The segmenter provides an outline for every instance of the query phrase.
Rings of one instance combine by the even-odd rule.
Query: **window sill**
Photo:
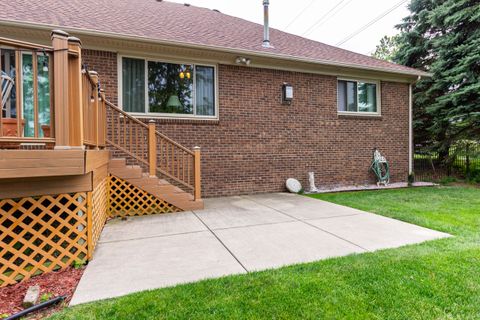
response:
[[[351,112],[337,112],[338,117],[353,118],[366,118],[381,119],[382,117],[383,116],[379,113],[371,113]]]

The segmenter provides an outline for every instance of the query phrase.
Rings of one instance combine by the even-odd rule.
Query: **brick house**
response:
[[[411,85],[426,73],[327,45],[220,13],[214,10],[156,0],[74,1],[20,0],[3,3],[0,13],[0,36],[48,44],[52,28],[61,29],[82,40],[82,59],[89,69],[97,71],[107,99],[141,121],[148,123],[153,120],[158,131],[187,147],[200,146],[202,151],[202,192],[205,197],[284,191],[286,178],[293,177],[307,185],[307,171],[315,172],[317,186],[372,184],[376,180],[369,169],[373,148],[378,147],[391,163],[392,182],[406,181],[412,169],[411,128]]]

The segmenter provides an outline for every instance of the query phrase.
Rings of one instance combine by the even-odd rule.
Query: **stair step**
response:
[[[186,192],[174,186],[170,185],[158,185],[154,187],[159,193],[164,194],[187,194]]]
[[[123,167],[110,167],[110,173],[119,177],[123,179],[142,178],[142,171],[141,167],[135,168]]]
[[[128,165],[125,167],[132,169],[141,169],[143,170],[141,166],[137,165]]]
[[[142,178],[135,178],[131,179],[128,179],[128,181],[132,184],[136,185],[136,186],[141,188],[144,187],[154,187],[154,188],[158,186],[158,182],[156,179]]]
[[[112,158],[114,159],[110,159],[109,163],[109,167],[114,168],[122,167],[126,166],[126,159],[124,158]]]
[[[156,176],[150,177],[149,173],[144,172],[141,166],[135,165],[126,165],[126,158],[116,158],[109,161],[109,172],[114,175],[151,194],[156,197],[165,201],[183,210],[194,210],[203,209],[203,201],[199,200],[195,201],[193,195],[170,183],[166,179],[161,179]]]

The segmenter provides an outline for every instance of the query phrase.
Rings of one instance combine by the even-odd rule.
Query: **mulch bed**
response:
[[[50,299],[63,295],[67,297],[64,302],[38,312],[30,314],[28,319],[41,319],[61,309],[67,305],[71,299],[75,289],[83,273],[84,268],[79,269],[71,268],[60,270],[60,271],[43,274],[32,278],[26,281],[13,285],[1,288],[0,289],[0,319],[3,314],[12,315],[22,310],[23,310],[22,303],[26,292],[29,287],[35,285],[40,285],[40,297],[44,294],[50,294],[52,295]]]

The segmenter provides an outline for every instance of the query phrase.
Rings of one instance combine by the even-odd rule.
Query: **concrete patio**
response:
[[[377,215],[330,203],[292,194],[280,193],[212,199],[205,200],[206,210],[131,218],[126,221],[114,220],[106,224],[93,259],[87,268],[71,301],[71,305],[123,295],[136,292],[233,274],[237,274],[351,254],[401,246],[450,236],[443,233]]]

